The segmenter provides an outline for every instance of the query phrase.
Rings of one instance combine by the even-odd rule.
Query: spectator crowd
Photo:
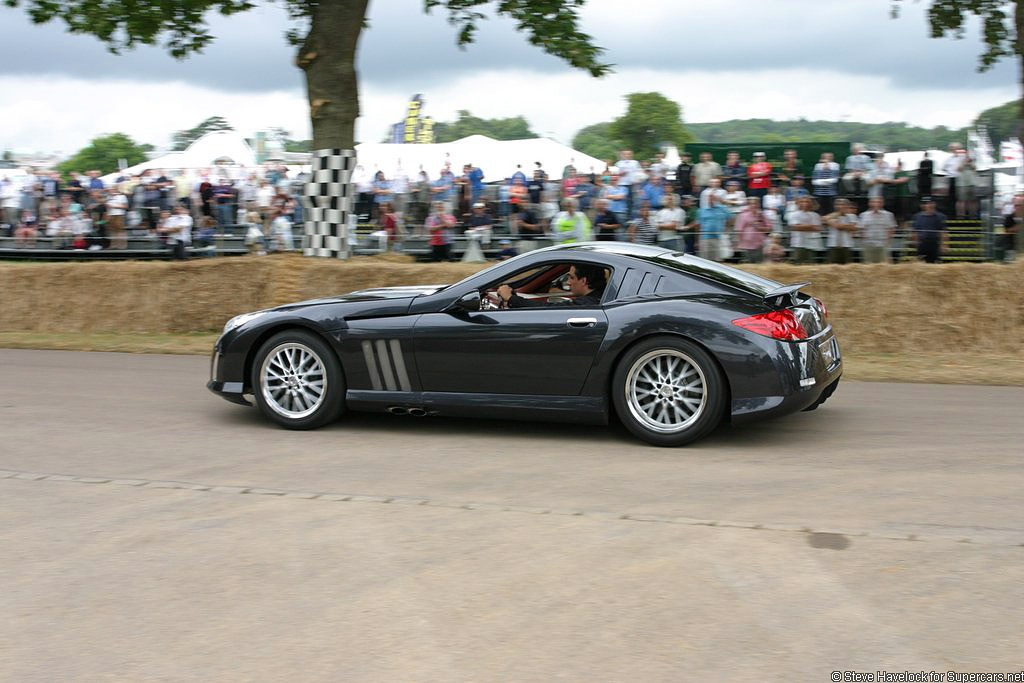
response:
[[[511,176],[485,185],[484,171],[469,162],[457,174],[447,162],[432,179],[422,168],[411,178],[398,168],[391,176],[357,167],[352,180],[356,192],[354,211],[362,225],[368,224],[383,249],[401,250],[411,235],[428,243],[433,260],[450,260],[456,235],[468,238],[467,257],[482,258],[482,246],[503,259],[546,242],[565,243],[595,239],[654,244],[714,260],[822,262],[845,264],[857,258],[870,264],[890,261],[896,234],[907,229],[920,259],[936,263],[948,245],[946,216],[977,217],[979,180],[972,159],[955,143],[938,171],[948,186],[941,212],[932,196],[936,171],[928,154],[913,172],[855,146],[841,166],[827,151],[810,167],[790,148],[776,164],[759,151],[747,161],[730,151],[722,165],[703,152],[695,163],[688,153],[672,168],[661,153],[651,160],[636,160],[628,149],[599,173],[580,173],[571,163],[552,175],[536,161],[527,173],[520,165]],[[291,179],[285,167],[266,166],[253,170],[208,169],[198,172],[148,170],[105,184],[98,171],[70,175],[66,182],[54,171],[0,177],[0,228],[19,245],[31,246],[43,235],[56,247],[78,249],[125,249],[129,235],[156,238],[177,258],[185,258],[187,247],[211,248],[215,234],[243,234],[252,252],[292,251],[301,233],[303,173]],[[996,254],[1000,259],[1015,250],[1024,213],[1024,197],[1018,196],[1003,209],[1004,219],[996,230]]]
[[[18,174],[0,172],[0,235],[15,238],[15,246],[33,247],[42,236],[52,248],[126,250],[129,238],[154,238],[176,258],[186,258],[188,246],[212,249],[216,234],[243,234],[252,251],[289,251],[295,249],[294,225],[302,220],[300,195],[303,176],[291,180],[285,166],[248,170],[213,168],[191,173],[181,170],[145,170],[138,174],[121,176],[107,184],[98,172],[70,173],[66,181],[55,171],[22,172]]]
[[[808,168],[791,148],[780,163],[770,163],[763,152],[755,152],[747,163],[737,152],[729,152],[723,166],[703,152],[695,164],[688,153],[671,169],[661,153],[651,160],[636,160],[628,149],[600,173],[579,173],[570,163],[555,178],[536,162],[529,177],[521,167],[498,183],[485,185],[483,170],[467,163],[458,175],[446,164],[432,180],[423,169],[412,179],[399,170],[390,179],[381,171],[371,174],[356,173],[357,215],[374,226],[382,244],[398,250],[408,235],[428,236],[434,260],[448,260],[455,235],[463,233],[475,243],[501,238],[502,255],[532,248],[541,239],[562,243],[589,240],[618,240],[658,245],[716,260],[780,261],[788,257],[794,263],[828,262],[842,264],[858,259],[870,263],[890,262],[896,236],[906,229],[920,259],[935,263],[948,246],[947,217],[978,217],[979,179],[973,163],[961,145],[954,144],[939,170],[948,190],[941,212],[932,194],[936,169],[927,154],[914,171],[888,164],[881,154],[874,158],[857,145],[841,166],[828,151]],[[1005,250],[1013,249],[1016,221],[1005,221]],[[1020,215],[1021,196],[1003,213]]]

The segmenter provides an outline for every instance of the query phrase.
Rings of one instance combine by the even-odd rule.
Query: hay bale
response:
[[[491,264],[449,263],[419,264],[401,255],[353,258],[350,262],[307,258],[294,254],[265,257],[247,256],[186,262],[62,263],[0,263],[0,292],[4,292],[0,315],[0,332],[217,332],[226,320],[236,314],[291,302],[373,287],[453,283]],[[939,266],[914,263],[885,265],[797,266],[782,264],[743,266],[750,271],[783,283],[812,282],[807,291],[825,301],[845,351],[860,353],[966,352],[1020,355],[1024,325],[1024,261],[1013,264],[946,264]]]

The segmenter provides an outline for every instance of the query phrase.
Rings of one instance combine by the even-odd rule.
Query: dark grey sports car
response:
[[[231,402],[256,405],[267,418],[289,429],[311,429],[332,422],[348,411],[385,411],[398,415],[536,419],[605,424],[614,413],[633,434],[653,444],[676,447],[704,436],[724,419],[735,423],[816,408],[835,391],[843,367],[838,346],[823,303],[799,290],[808,283],[786,286],[728,266],[660,248],[613,242],[571,244],[532,251],[490,267],[456,284],[370,289],[244,314],[229,320],[213,351],[209,388]]]

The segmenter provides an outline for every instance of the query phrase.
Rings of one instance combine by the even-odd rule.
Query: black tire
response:
[[[631,348],[622,356],[614,372],[611,388],[613,405],[622,424],[634,435],[651,444],[668,447],[685,445],[710,433],[719,423],[724,413],[727,392],[724,378],[716,362],[698,345],[679,337],[665,335],[644,339]]]
[[[276,334],[267,340],[256,353],[252,365],[251,384],[256,405],[266,418],[285,428],[299,430],[315,429],[335,421],[343,413],[346,387],[341,365],[335,353],[323,339],[308,331],[300,329],[290,329]],[[300,358],[308,359],[302,364],[306,372],[298,373],[289,369],[290,358],[297,364]]]

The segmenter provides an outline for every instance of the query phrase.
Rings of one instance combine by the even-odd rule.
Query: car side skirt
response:
[[[411,409],[418,409],[431,416],[476,417],[492,419],[536,420],[602,425],[608,423],[608,411],[606,398],[599,396],[550,396],[478,393],[347,390],[346,395],[346,404],[349,409],[358,411],[407,413]]]

